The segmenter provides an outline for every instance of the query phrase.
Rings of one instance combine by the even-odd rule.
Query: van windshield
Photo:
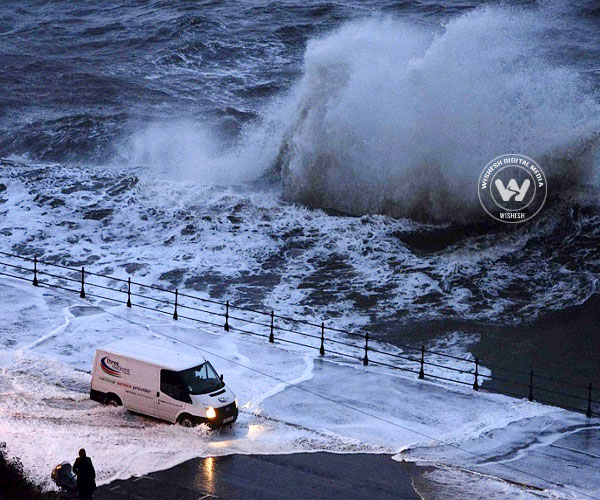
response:
[[[210,363],[208,361],[198,366],[179,372],[179,377],[190,394],[195,395],[211,392],[223,388],[224,384]]]

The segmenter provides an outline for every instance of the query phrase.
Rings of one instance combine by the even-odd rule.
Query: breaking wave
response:
[[[375,19],[347,24],[329,35],[309,42],[305,55],[303,75],[279,113],[279,119],[286,123],[277,165],[281,172],[285,199],[315,207],[330,208],[352,214],[377,213],[436,222],[465,222],[481,216],[476,186],[482,167],[493,158],[504,153],[521,153],[536,159],[545,171],[551,191],[556,185],[577,187],[591,178],[600,128],[600,102],[577,71],[558,64],[546,50],[554,21],[538,11],[487,8],[476,10],[451,21],[435,34],[423,27],[392,19]]]

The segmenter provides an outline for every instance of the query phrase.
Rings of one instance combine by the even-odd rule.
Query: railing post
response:
[[[588,404],[586,413],[586,417],[591,418],[592,416],[591,402],[592,398],[592,384],[590,381],[588,388]]]
[[[529,401],[533,401],[533,381],[534,373],[533,368],[530,372],[530,376],[529,391],[528,399]]]
[[[363,360],[363,365],[366,366],[367,366],[369,362],[368,355],[368,345],[369,335],[367,331],[365,339],[365,352]]]
[[[81,285],[80,296],[81,298],[85,298],[86,297],[85,293],[84,282],[84,275],[85,271],[83,266],[81,269]]]
[[[176,289],[175,292],[175,300],[173,318],[174,320],[178,320],[178,289]]]
[[[274,343],[274,311],[271,311],[270,318],[270,330],[269,341],[270,343]]]
[[[322,357],[325,353],[324,344],[324,322],[322,322],[321,325],[321,341],[320,348],[319,352]]]
[[[424,373],[424,359],[425,347],[423,346],[422,345],[421,352],[420,369],[418,377],[420,379],[424,379],[425,374]]]
[[[131,298],[131,279],[132,278],[128,277],[128,281],[127,300],[127,307],[130,308],[132,307]]]
[[[33,282],[33,286],[39,286],[39,285],[37,277],[37,256],[34,256],[34,273]]]
[[[478,378],[478,374],[479,358],[475,358],[475,377],[473,385],[473,389],[476,391],[480,390],[479,389]]]
[[[225,331],[229,331],[230,327],[229,326],[229,302],[227,299],[226,305],[225,320],[224,329]]]

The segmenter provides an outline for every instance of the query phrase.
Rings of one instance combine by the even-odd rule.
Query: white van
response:
[[[214,427],[235,422],[238,415],[237,401],[232,391],[228,388],[209,362],[199,354],[179,351],[157,345],[125,340],[121,340],[96,350],[93,368],[90,396],[92,400],[116,406],[122,405],[129,410],[186,426],[192,426],[204,422]]]

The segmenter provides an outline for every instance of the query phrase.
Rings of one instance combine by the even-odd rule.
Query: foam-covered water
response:
[[[5,331],[3,338],[13,340],[9,348],[0,344],[0,433],[10,455],[20,457],[29,476],[45,488],[54,488],[48,475],[52,465],[71,459],[83,445],[94,460],[99,484],[173,466],[191,458],[232,454],[267,454],[322,451],[341,453],[397,453],[393,458],[438,466],[414,485],[424,498],[446,498],[467,493],[474,498],[507,497],[519,494],[524,498],[581,498],[598,493],[597,457],[598,422],[579,414],[500,395],[472,391],[469,387],[417,379],[388,368],[333,359],[291,344],[269,343],[252,336],[216,328],[203,329],[183,319],[177,322],[139,309],[97,301],[94,305],[74,294],[42,288],[4,277],[0,279],[0,295]],[[203,425],[192,430],[95,403],[89,399],[90,368],[96,346],[126,337],[173,347],[178,339],[189,350],[196,346],[224,376],[240,402],[240,415],[233,427],[210,432]]]
[[[584,305],[595,295],[600,270],[597,147],[599,114],[597,58],[600,46],[595,6],[556,1],[488,6],[477,2],[353,2],[211,3],[202,7],[174,2],[123,6],[110,1],[79,7],[58,0],[50,4],[3,2],[0,30],[0,157],[9,158],[0,165],[0,227],[2,249],[140,279],[253,306],[263,306],[336,326],[372,330],[394,341],[426,343],[450,337],[492,356],[498,349],[485,346],[493,325],[525,325],[548,312]],[[515,229],[488,220],[476,198],[476,178],[489,159],[512,150],[536,158],[550,181],[547,205],[536,219]],[[566,358],[561,346],[525,329],[510,341],[509,363],[523,354],[521,368],[531,366],[532,353],[547,365]],[[568,340],[580,360],[582,383],[596,376],[593,318]]]
[[[586,383],[598,380],[597,292],[600,273],[600,206],[598,201],[599,51],[598,9],[595,3],[545,0],[539,2],[353,1],[214,2],[86,3],[7,0],[0,7],[0,249],[194,293],[358,331],[373,331],[386,340],[433,348],[459,356],[480,355],[482,373],[506,365]],[[421,383],[369,367],[315,362],[304,351],[268,351],[264,344],[140,315],[141,311],[72,302],[77,298],[2,278],[0,334],[0,430],[11,454],[23,457],[26,468],[38,481],[48,481],[48,463],[63,460],[87,439],[103,481],[172,465],[195,455],[307,451],[400,451],[397,457],[451,465],[427,473],[416,487],[427,498],[470,493],[473,498],[534,493],[488,477],[488,473],[521,482],[532,480],[504,466],[511,465],[597,495],[596,424],[585,430],[582,416],[485,393]],[[209,437],[204,430],[190,432],[127,414],[114,415],[86,400],[90,356],[97,343],[125,336],[149,337],[153,331],[204,344],[231,365],[227,376],[246,406],[233,433]],[[484,165],[494,157],[511,151],[535,158],[546,172],[550,192],[544,210],[532,221],[511,229],[486,218],[476,198],[476,180]],[[390,428],[340,413],[337,406],[308,396],[299,412],[297,398],[271,379],[257,383],[241,365],[259,364],[270,374],[369,411],[376,406],[396,424]],[[399,433],[397,424],[450,440],[482,455],[476,460],[451,447],[423,442],[408,430]],[[119,460],[104,446],[116,442]]]
[[[50,262],[79,265],[124,278],[127,272],[147,282],[205,293],[214,298],[228,298],[240,304],[271,307],[320,321],[323,317],[340,326],[381,326],[400,319],[459,317],[470,319],[504,319],[507,314],[513,315],[513,321],[527,321],[546,309],[558,309],[585,301],[596,289],[599,261],[594,256],[597,235],[595,210],[557,224],[552,220],[541,221],[533,228],[508,234],[498,233],[469,237],[438,252],[420,252],[411,247],[410,236],[424,229],[410,220],[371,216],[351,219],[280,202],[278,189],[271,187],[213,187],[141,177],[125,171],[103,171],[81,167],[77,171],[56,165],[39,167],[2,164],[6,189],[2,194],[4,247],[23,255],[40,255]],[[571,233],[568,239],[558,241],[565,230]]]

